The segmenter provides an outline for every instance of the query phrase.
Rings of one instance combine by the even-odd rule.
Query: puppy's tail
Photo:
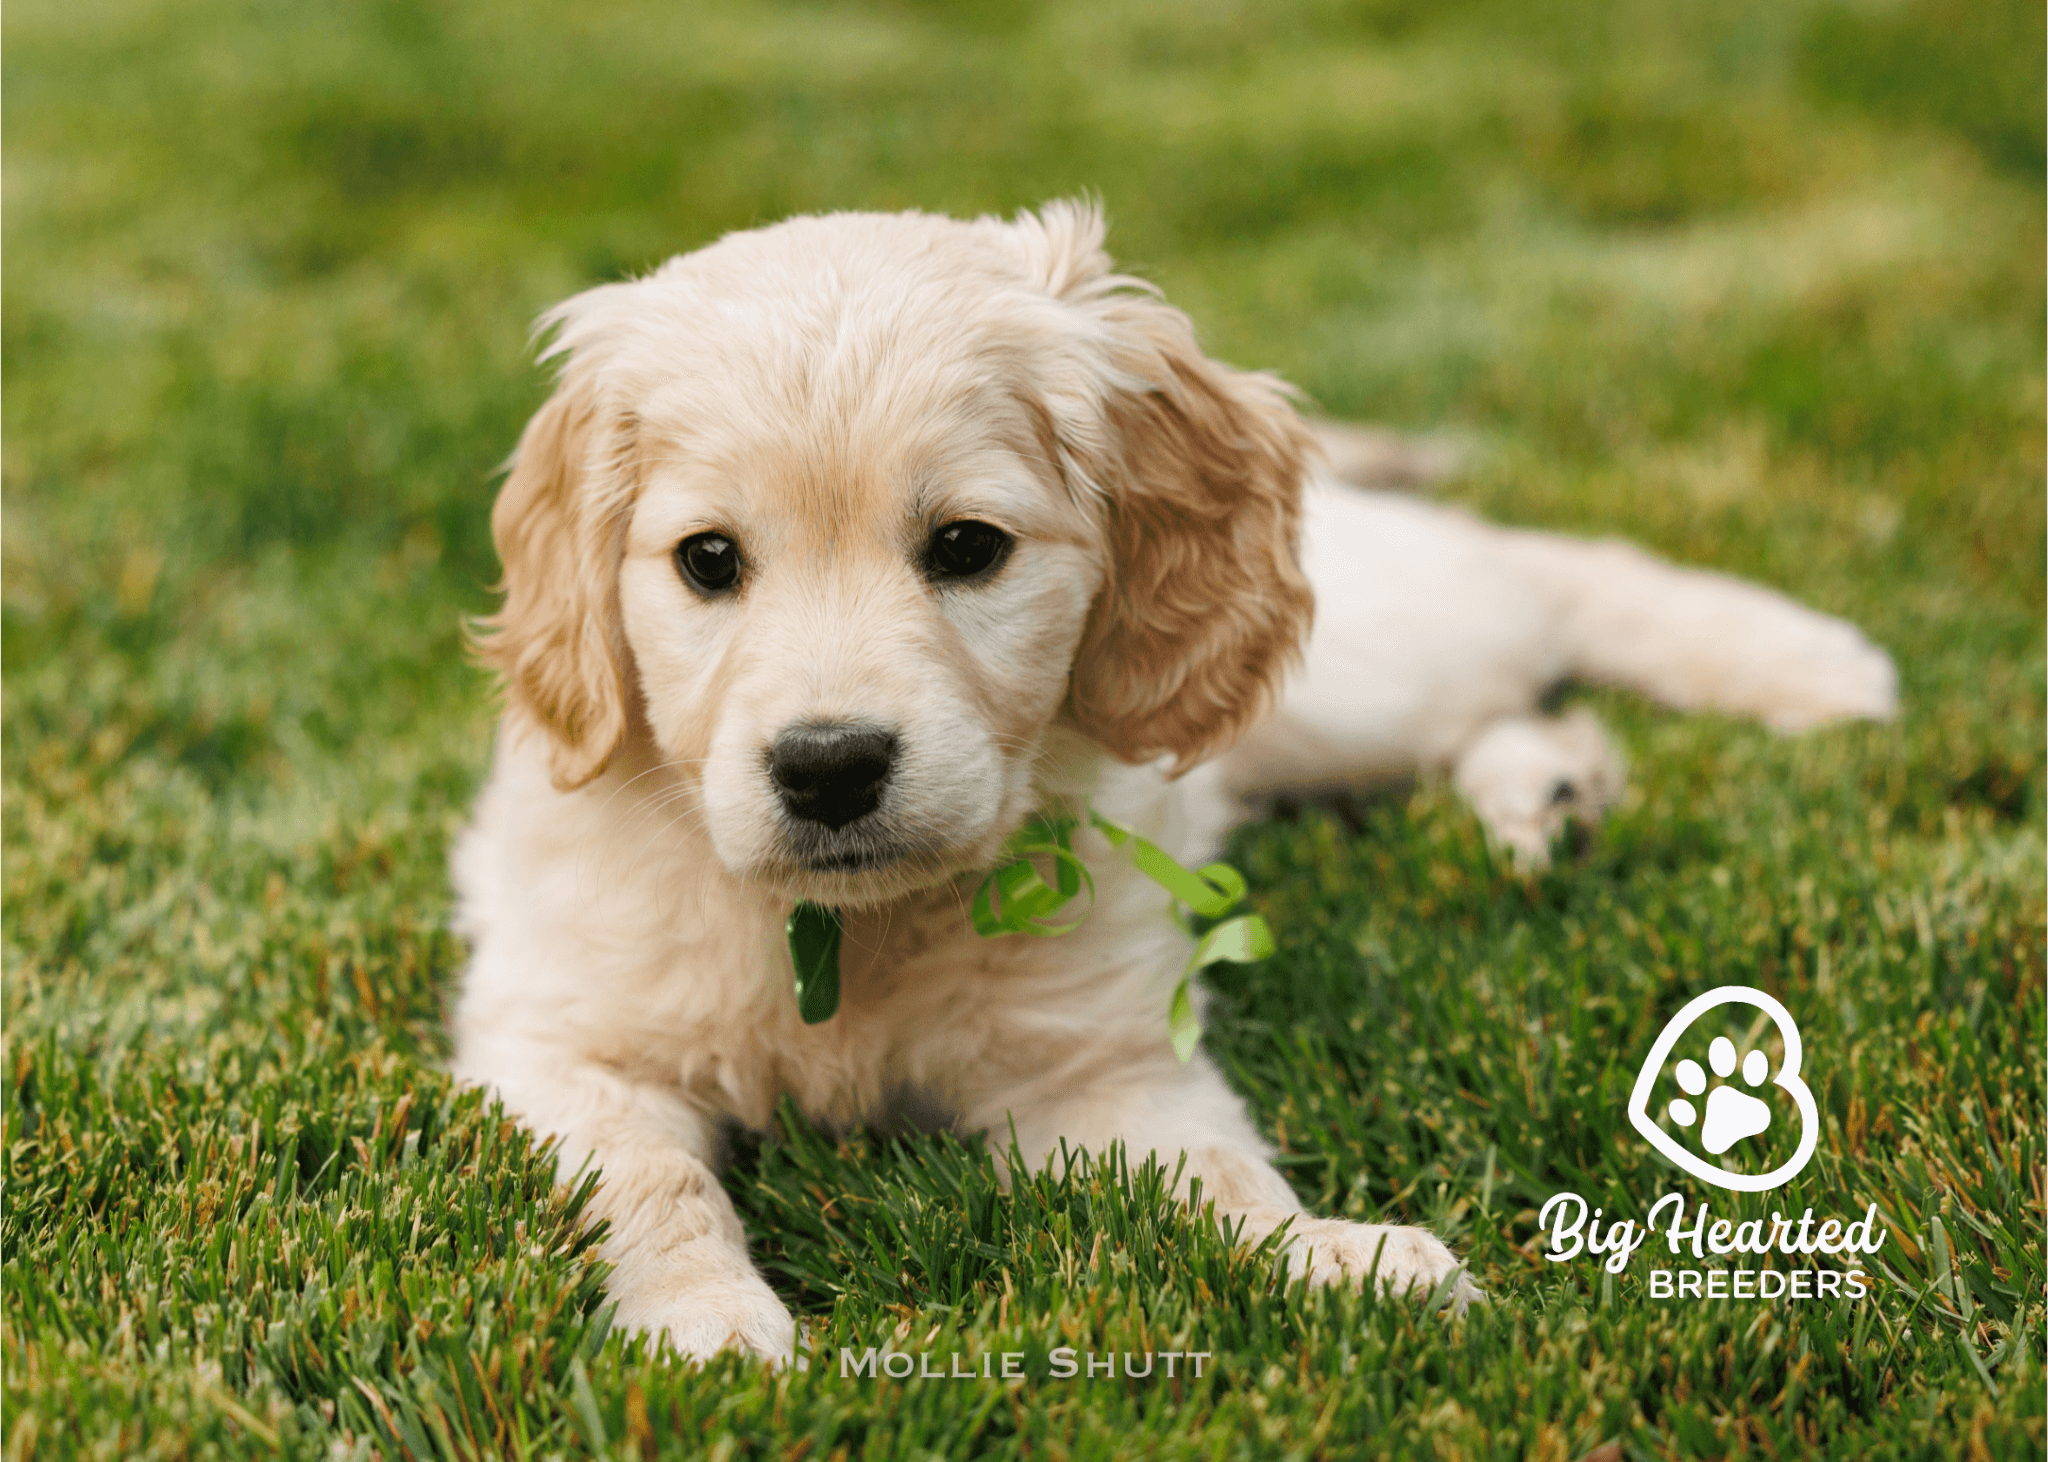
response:
[[[1681,710],[1715,710],[1751,716],[1782,732],[1797,732],[1840,719],[1890,720],[1897,712],[1896,672],[1890,658],[1848,623],[1804,607],[1775,592],[1716,572],[1679,568],[1624,542],[1582,540],[1529,531],[1505,531],[1505,549],[1555,604],[1570,677],[1628,687]]]

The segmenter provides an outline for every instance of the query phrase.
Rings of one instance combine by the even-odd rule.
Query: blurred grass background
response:
[[[8,1456],[565,1452],[856,1455],[1574,1455],[1616,1437],[1640,1455],[2005,1455],[2042,1448],[2043,22],[2038,6],[1941,0],[1144,3],[309,4],[23,0],[5,12],[4,357],[5,1212],[0,1219]],[[460,653],[459,618],[489,605],[491,476],[544,391],[525,332],[545,304],[753,223],[826,207],[1000,212],[1086,189],[1105,199],[1117,255],[1190,311],[1214,354],[1287,374],[1327,412],[1452,436],[1472,463],[1449,493],[1506,520],[1633,536],[1672,556],[1760,578],[1863,625],[1900,659],[1906,719],[1794,741],[1598,696],[1633,752],[1637,792],[1588,854],[1531,883],[1512,877],[1441,788],[1246,831],[1237,849],[1287,947],[1269,966],[1224,976],[1221,1051],[1309,1197],[1331,1211],[1431,1219],[1465,1245],[1497,1305],[1454,1330],[1390,1304],[1283,1293],[1151,1207],[1143,1175],[1004,1199],[944,1143],[863,1153],[797,1132],[744,1154],[729,1184],[824,1346],[890,1329],[1087,1346],[1191,1326],[1229,1354],[1212,1384],[1178,1391],[866,1387],[724,1367],[694,1380],[603,1337],[586,1253],[534,1156],[437,1075],[439,997],[458,967],[442,864],[488,752],[490,695]],[[1871,1305],[1675,1310],[1531,1259],[1534,1205],[1567,1186],[1639,1212],[1668,1176],[1618,1132],[1630,1062],[1687,994],[1732,977],[1774,988],[1830,1061],[1822,1158],[1792,1192],[1828,1211],[1882,1200],[1901,1239]],[[831,1192],[864,1194],[841,1230],[817,1218]]]

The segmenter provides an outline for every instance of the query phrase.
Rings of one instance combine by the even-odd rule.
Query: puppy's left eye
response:
[[[1013,543],[1011,536],[990,524],[972,520],[960,520],[942,525],[934,531],[922,558],[927,575],[936,578],[970,578],[988,574],[1002,563]]]

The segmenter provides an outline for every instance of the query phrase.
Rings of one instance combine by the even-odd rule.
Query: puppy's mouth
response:
[[[799,866],[806,872],[831,873],[854,873],[886,870],[898,866],[910,856],[910,849],[893,846],[879,846],[835,852],[798,855]]]
[[[781,886],[794,899],[848,907],[879,904],[943,882],[975,864],[979,846],[961,846],[945,835],[894,825],[885,817],[866,818],[834,831],[791,820],[778,829],[778,849],[765,866],[757,865],[753,875]]]
[[[925,861],[919,854],[929,852],[929,841],[907,837],[885,812],[877,811],[836,829],[796,819],[785,819],[778,832],[782,856],[802,874],[841,876],[911,871],[912,865]]]

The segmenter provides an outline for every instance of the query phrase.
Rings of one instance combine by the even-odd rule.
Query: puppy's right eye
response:
[[[685,539],[676,550],[676,561],[684,579],[701,594],[711,595],[723,593],[736,585],[740,575],[740,557],[736,543],[726,535],[718,532],[706,532]]]

